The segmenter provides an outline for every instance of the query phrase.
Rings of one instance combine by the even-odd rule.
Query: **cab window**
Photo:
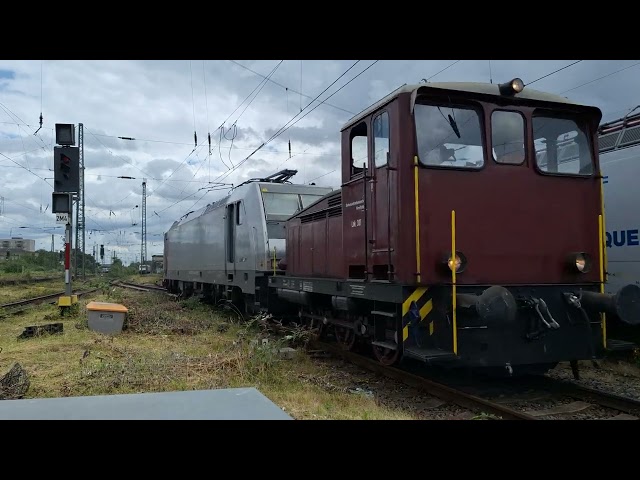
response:
[[[388,163],[390,148],[389,137],[390,139],[389,124],[389,116],[387,112],[383,112],[375,118],[373,123],[374,159],[374,164],[376,168],[386,165]]]
[[[581,175],[590,176],[594,173],[593,158],[587,136],[586,126],[576,119],[568,116],[562,117],[544,113],[540,114],[534,113],[532,122],[537,168],[544,173],[571,175]]]
[[[363,173],[363,165],[366,164],[368,157],[368,135],[366,123],[362,122],[356,126],[351,130],[351,170],[350,179]]]
[[[494,160],[498,163],[518,165],[523,163],[525,159],[525,127],[524,118],[519,112],[495,110],[491,116],[491,124],[493,155]]]
[[[468,106],[433,105],[429,104],[416,104],[414,109],[419,161],[424,165],[434,167],[465,168],[480,169],[484,164],[484,157],[483,138],[479,110]]]

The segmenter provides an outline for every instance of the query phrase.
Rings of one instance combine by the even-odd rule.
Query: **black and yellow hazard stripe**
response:
[[[415,301],[420,317],[420,322],[424,321],[433,309],[433,300],[426,287],[418,287],[411,292],[404,301],[402,307],[403,341],[404,342],[409,338],[409,329],[413,320],[411,312],[411,306]],[[433,317],[429,323],[429,334],[433,336],[434,328]]]

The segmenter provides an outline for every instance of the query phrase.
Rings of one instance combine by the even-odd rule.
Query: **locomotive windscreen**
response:
[[[556,115],[544,114],[534,114],[533,121],[534,142],[538,167],[544,172],[574,175],[591,175],[593,171],[593,160],[590,146],[585,132],[587,128],[570,117],[561,118]]]
[[[262,192],[262,194],[266,213],[274,215],[292,215],[300,209],[300,204],[299,195],[295,193]]]
[[[484,163],[484,159],[481,128],[480,123],[480,111],[472,107],[462,106],[455,106],[415,104],[415,113],[416,132],[418,143],[418,152],[420,161],[427,165],[438,166],[481,168]]]
[[[262,192],[263,199],[266,213],[272,215],[284,215],[289,216],[306,207],[320,198],[321,198],[321,195],[317,195],[290,193],[268,192]]]
[[[301,194],[302,208],[306,208],[307,207],[318,200],[318,199],[322,198],[322,195]]]

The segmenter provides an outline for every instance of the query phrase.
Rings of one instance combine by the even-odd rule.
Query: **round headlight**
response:
[[[584,273],[589,272],[591,268],[591,264],[590,259],[587,254],[583,253],[577,253],[575,259],[575,265],[578,271]]]
[[[516,78],[498,85],[498,88],[501,95],[510,96],[517,94],[522,92],[525,86],[524,82],[520,78],[516,77]]]
[[[569,259],[569,265],[572,270],[577,271],[581,273],[587,273],[591,270],[592,266],[592,262],[591,257],[587,254],[583,252],[579,252],[571,255]]]
[[[460,252],[456,252],[455,256],[449,254],[447,258],[446,263],[448,267],[451,272],[455,268],[456,273],[460,273],[464,271],[467,262],[465,256]]]
[[[519,93],[523,91],[524,87],[524,85],[523,81],[519,78],[514,78],[511,82],[511,87],[515,93]]]

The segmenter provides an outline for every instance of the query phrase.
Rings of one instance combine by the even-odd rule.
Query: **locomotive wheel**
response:
[[[378,361],[383,365],[388,366],[394,365],[399,361],[400,357],[400,350],[398,349],[395,350],[389,349],[375,345],[372,345],[373,352]]]
[[[347,350],[352,350],[355,344],[356,339],[356,335],[353,329],[348,328],[339,326],[335,326],[334,328],[336,340],[340,346]]]

